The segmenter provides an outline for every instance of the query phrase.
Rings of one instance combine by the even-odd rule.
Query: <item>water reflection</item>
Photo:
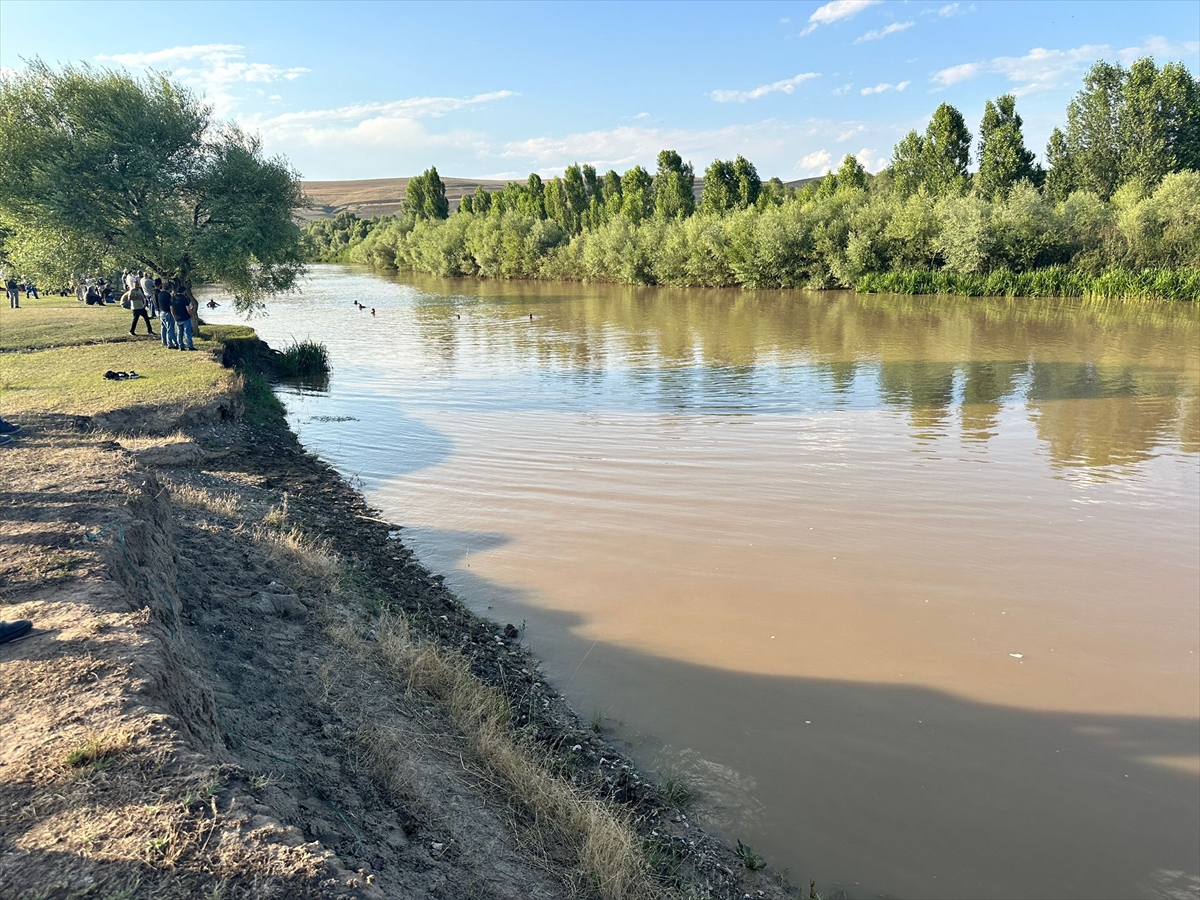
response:
[[[907,411],[913,438],[921,443],[955,432],[966,444],[985,444],[999,434],[1001,409],[1007,404],[1024,405],[1056,468],[1092,468],[1096,477],[1118,477],[1165,447],[1194,453],[1200,437],[1195,404],[1200,385],[1197,317],[1191,306],[1169,305],[860,296],[834,293],[817,294],[471,282],[405,276],[420,298],[413,306],[429,367],[443,375],[498,359],[547,381],[539,391],[523,392],[516,405],[526,409],[544,404],[613,402],[667,412],[723,415],[789,413],[850,407],[898,407]],[[513,403],[502,391],[491,400]],[[464,351],[474,362],[458,363]]]

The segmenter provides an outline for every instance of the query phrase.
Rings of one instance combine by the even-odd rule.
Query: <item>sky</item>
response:
[[[1065,124],[1066,107],[1096,59],[1127,64],[1142,56],[1183,63],[1200,75],[1200,4],[1197,0],[1124,2],[837,0],[830,2],[585,3],[197,2],[37,2],[0,0],[0,67],[19,70],[27,59],[169,73],[207,100],[218,117],[259,133],[269,154],[283,154],[306,180],[411,176],[435,164],[443,177],[524,178],[531,170],[550,178],[575,161],[622,171],[638,163],[653,171],[658,150],[675,149],[701,173],[714,158],[748,157],[763,177],[799,178],[822,174],[851,152],[872,172],[887,164],[894,144],[911,129],[921,130],[942,101],[956,105],[975,132],[986,100],[1011,92],[1025,121],[1026,143],[1041,157],[1052,128]]]

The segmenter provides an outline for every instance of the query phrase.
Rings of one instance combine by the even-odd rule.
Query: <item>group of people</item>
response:
[[[39,295],[35,284],[29,278],[19,279],[14,276],[10,275],[5,278],[5,287],[11,308],[20,308],[20,294],[23,289],[27,299],[31,297],[37,299]]]
[[[151,316],[160,320],[160,337],[163,346],[172,349],[194,351],[193,332],[198,315],[197,303],[181,281],[173,280],[165,283],[159,278],[151,278],[148,273],[127,271],[122,275],[126,289],[121,298],[122,306],[132,311],[133,316],[129,331],[130,335],[135,335],[139,320],[145,320],[146,332],[153,337],[155,333],[151,325]]]
[[[89,278],[81,279],[76,288],[76,296],[89,305],[102,305],[116,302],[116,295],[110,282],[102,277],[93,279]]]

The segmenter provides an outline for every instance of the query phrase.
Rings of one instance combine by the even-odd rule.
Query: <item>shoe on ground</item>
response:
[[[32,628],[32,622],[28,620],[20,620],[12,622],[6,622],[0,621],[0,643],[2,643],[19,638],[27,634]]]
[[[0,418],[0,435],[14,435],[21,431],[22,426],[18,424],[8,422]]]
[[[8,435],[0,435],[0,446],[5,446],[13,443],[13,438]]]

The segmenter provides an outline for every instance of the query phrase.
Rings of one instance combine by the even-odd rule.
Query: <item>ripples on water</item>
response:
[[[982,896],[1158,896],[1198,883],[1200,832],[1200,331],[1193,307],[636,288],[380,278],[360,271],[320,266],[299,296],[277,301],[255,327],[275,346],[308,336],[329,344],[335,370],[326,390],[280,388],[302,440],[360,483],[434,569],[479,612],[517,623],[583,715],[602,714],[644,763],[687,772],[709,789],[711,817],[797,875],[846,886],[853,895]]]

